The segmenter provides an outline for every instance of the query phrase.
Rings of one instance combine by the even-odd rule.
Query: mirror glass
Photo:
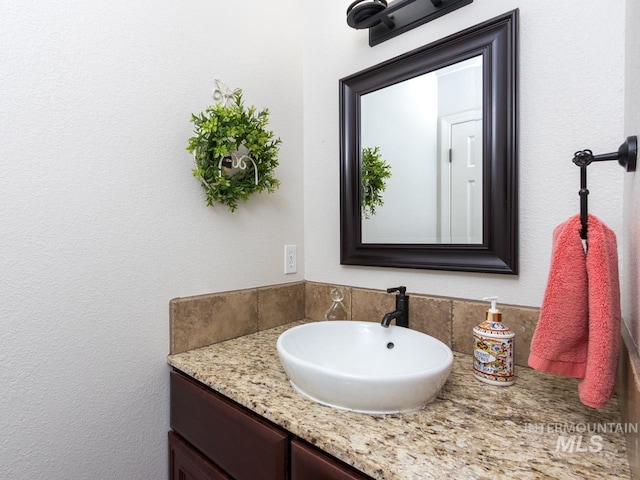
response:
[[[346,77],[340,79],[340,264],[514,274],[518,273],[518,239],[517,36],[518,9],[505,14]]]
[[[482,173],[482,55],[473,57],[361,96],[360,101],[362,149],[377,149],[381,159],[387,164],[390,175],[385,181],[374,214],[363,205],[362,224],[362,242],[392,244],[482,244],[482,218],[483,214]],[[360,157],[363,189],[366,189],[366,175],[362,174],[364,154]],[[403,213],[411,210],[411,222]]]

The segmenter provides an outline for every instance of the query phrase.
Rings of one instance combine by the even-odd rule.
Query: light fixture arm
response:
[[[473,0],[397,0],[387,6],[387,2],[380,0],[369,2],[362,0],[356,0],[349,7],[347,11],[347,22],[352,28],[361,29],[369,29],[369,45],[373,46],[383,42],[423,24],[454,11],[473,2]]]

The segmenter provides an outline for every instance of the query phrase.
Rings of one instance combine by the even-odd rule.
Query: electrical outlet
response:
[[[284,274],[292,274],[297,272],[297,264],[296,249],[296,245],[285,245],[284,250]]]

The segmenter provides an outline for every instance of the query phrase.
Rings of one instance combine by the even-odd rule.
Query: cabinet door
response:
[[[231,478],[205,458],[178,435],[173,432],[169,432],[169,455],[170,463],[169,467],[170,473],[170,480],[231,480]]]
[[[171,393],[171,406],[170,410],[171,428],[180,435],[204,455],[236,480],[284,480],[286,476],[288,449],[288,435],[283,431],[269,424],[253,413],[248,411],[206,387],[176,372],[172,372],[170,381]]]
[[[291,480],[370,480],[370,477],[346,465],[314,448],[294,439],[291,442]]]

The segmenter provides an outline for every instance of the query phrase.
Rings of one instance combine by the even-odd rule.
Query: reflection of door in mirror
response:
[[[482,114],[478,109],[440,118],[440,128],[441,138],[439,155],[440,159],[440,192],[439,243],[472,244],[482,243],[482,220],[483,216],[482,201],[483,190],[482,173]]]
[[[400,244],[482,243],[482,57],[478,56],[410,79],[361,96],[361,148],[379,147],[382,158],[391,165],[391,175],[382,194],[384,204],[369,218],[361,218],[362,243]],[[461,162],[449,165],[449,149],[455,152],[451,158],[462,158]],[[447,163],[443,165],[442,158],[446,153]],[[465,122],[459,120],[469,117]]]

